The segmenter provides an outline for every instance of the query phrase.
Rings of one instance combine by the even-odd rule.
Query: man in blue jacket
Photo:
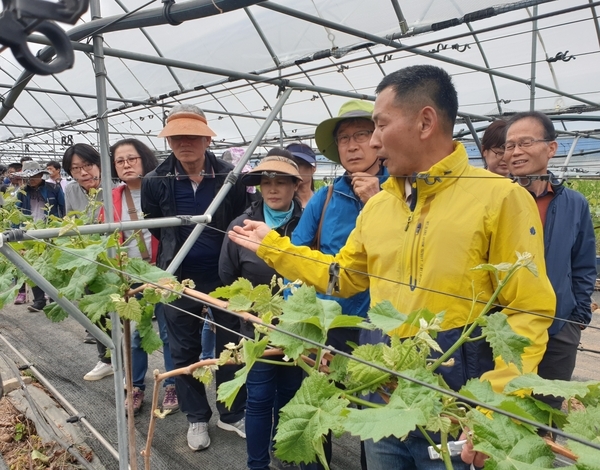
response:
[[[552,121],[542,113],[533,111],[515,114],[508,122],[504,157],[512,175],[518,177],[519,183],[528,189],[536,201],[544,228],[545,258],[548,276],[555,291],[557,300],[555,320],[549,329],[549,339],[546,352],[538,368],[538,374],[545,379],[570,380],[575,366],[577,350],[582,331],[591,321],[591,299],[596,279],[596,256],[595,237],[588,202],[580,193],[565,187],[548,170],[548,163],[557,151],[556,133]],[[542,397],[545,402],[555,408],[561,408],[563,397]]]
[[[24,215],[32,216],[34,221],[45,220],[50,215],[61,218],[65,215],[65,203],[64,196],[61,186],[48,182],[43,179],[43,175],[48,173],[43,164],[33,161],[25,161],[22,167],[22,171],[15,173],[14,176],[22,178],[25,184],[17,194],[17,201],[16,205]],[[44,290],[36,286],[32,286],[32,290],[34,297],[34,301],[32,305],[27,308],[32,312],[38,312],[42,310],[46,303]]]
[[[374,126],[372,119],[373,104],[365,101],[352,100],[343,104],[337,117],[325,120],[318,125],[315,132],[316,144],[322,154],[335,163],[340,164],[346,170],[344,174],[334,180],[332,185],[321,189],[314,195],[305,208],[299,223],[292,235],[292,244],[310,246],[328,254],[337,254],[345,244],[350,232],[354,229],[358,215],[368,200],[380,191],[380,186],[388,176],[376,154],[376,150],[369,145]],[[369,291],[365,291],[346,299],[317,294],[321,298],[334,300],[341,304],[343,314],[366,316],[370,303]],[[359,343],[359,330],[352,328],[338,328],[329,332],[327,343],[340,350],[351,352],[347,342]],[[308,469],[318,469],[322,467],[318,462],[304,467]],[[329,460],[331,456],[331,442],[327,441],[326,452]],[[371,334],[364,329],[360,335]]]

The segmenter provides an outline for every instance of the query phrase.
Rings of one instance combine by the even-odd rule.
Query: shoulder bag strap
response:
[[[323,206],[319,223],[312,246],[313,249],[320,251],[320,244],[322,227],[324,219],[326,209],[329,203],[332,196],[333,190],[333,183],[328,188],[327,195]]]
[[[128,208],[128,213],[131,220],[138,220],[137,213],[133,199],[130,191],[127,186],[124,190],[126,203]],[[138,241],[138,245],[143,259],[149,262],[150,258],[149,251],[148,251],[145,240],[140,230],[134,231],[134,236]]]

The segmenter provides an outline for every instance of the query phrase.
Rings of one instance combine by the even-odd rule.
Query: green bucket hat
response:
[[[315,130],[315,141],[318,148],[323,155],[332,161],[339,164],[341,163],[335,138],[333,134],[337,124],[342,120],[356,118],[365,118],[371,120],[374,107],[373,103],[365,101],[355,100],[344,103],[341,107],[337,117],[328,119],[320,123]]]

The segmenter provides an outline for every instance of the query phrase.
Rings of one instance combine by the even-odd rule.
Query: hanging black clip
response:
[[[10,47],[17,61],[29,72],[42,75],[48,75],[58,73],[72,67],[74,63],[74,55],[71,42],[64,30],[49,20],[54,20],[74,24],[87,9],[89,4],[89,0],[60,0],[56,2],[51,2],[39,0],[3,0],[4,9],[0,15],[0,44]],[[34,56],[27,45],[27,36],[33,32],[38,32],[47,38],[54,49],[56,56],[51,62],[46,62]]]
[[[169,24],[176,26],[182,23],[182,21],[177,21],[172,17],[171,12],[171,7],[175,4],[175,0],[162,0],[163,6],[163,15]]]
[[[339,285],[340,265],[334,262],[330,264],[329,269],[329,280],[327,289],[326,294],[328,295],[332,295],[340,292]]]

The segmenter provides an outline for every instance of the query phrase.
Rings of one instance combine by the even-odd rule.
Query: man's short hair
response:
[[[168,116],[178,113],[182,113],[183,112],[196,114],[201,116],[206,119],[205,113],[197,106],[192,104],[179,104],[172,107],[169,111]]]
[[[59,171],[60,171],[62,167],[60,162],[53,160],[52,161],[48,161],[46,165],[47,167],[50,166],[54,168]]]
[[[554,126],[552,122],[549,117],[542,113],[538,111],[528,111],[526,112],[521,112],[514,115],[510,118],[507,124],[507,130],[513,124],[518,121],[523,119],[530,118],[535,120],[539,122],[542,126],[544,130],[544,139],[550,141],[556,140],[556,131]]]
[[[433,106],[442,119],[442,128],[452,135],[452,133],[458,110],[458,100],[457,93],[450,76],[446,71],[438,67],[429,65],[416,65],[401,69],[384,77],[375,90],[377,94],[392,86],[396,96],[396,102],[402,105],[415,105],[421,108],[428,105]]]
[[[18,162],[13,162],[8,165],[7,171],[11,169],[13,169],[17,172],[22,171],[22,164]]]

